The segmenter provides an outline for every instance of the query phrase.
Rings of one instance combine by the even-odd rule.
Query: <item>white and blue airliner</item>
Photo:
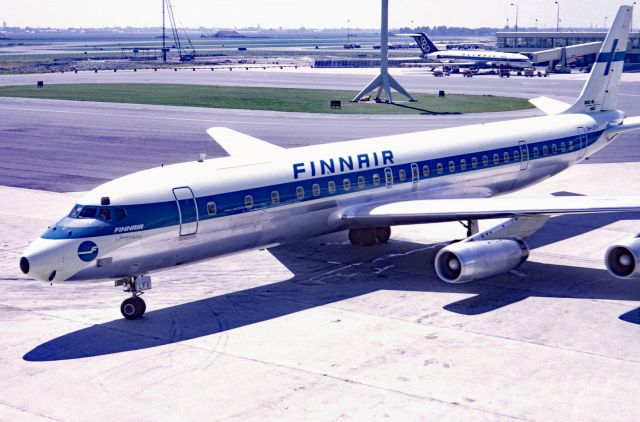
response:
[[[583,160],[609,144],[619,133],[640,128],[640,117],[628,117],[616,106],[633,7],[621,6],[579,98],[572,105],[544,97],[531,100],[546,116],[288,149],[283,148],[225,128],[209,128],[208,133],[228,151],[229,157],[175,164],[134,173],[98,186],[79,200],[70,213],[48,229],[26,249],[18,264],[23,272],[38,280],[57,282],[113,280],[132,295],[121,304],[121,312],[128,320],[140,317],[147,307],[139,295],[151,287],[150,273],[252,249],[268,247],[346,229],[354,245],[372,245],[388,241],[393,225],[454,221],[468,222],[469,237],[440,249],[434,261],[437,274],[444,282],[461,283],[509,272],[527,259],[529,251],[524,239],[542,227],[552,215],[574,213],[640,211],[640,198],[604,198],[568,197],[503,199],[497,196],[540,182]],[[640,277],[640,236],[611,245],[604,260],[610,273],[619,278]],[[478,219],[507,218],[506,222],[482,233],[477,230]]]
[[[422,52],[420,57],[428,63],[449,65],[459,67],[488,68],[519,69],[532,66],[531,59],[523,54],[517,53],[510,53],[487,50],[442,50],[437,48],[424,32],[414,34],[399,34],[399,35],[412,37]]]

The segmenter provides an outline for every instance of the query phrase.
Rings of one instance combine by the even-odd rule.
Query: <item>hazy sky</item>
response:
[[[249,26],[297,28],[303,26],[310,28],[345,27],[349,18],[351,27],[370,28],[379,27],[380,0],[321,0],[315,1],[285,0],[172,0],[176,15],[184,27],[245,27]],[[6,21],[9,26],[60,27],[156,26],[161,24],[161,0],[0,0],[0,21]],[[479,27],[483,26],[498,27],[504,26],[508,21],[512,27],[515,21],[516,8],[511,3],[519,4],[518,26],[535,26],[536,17],[540,27],[556,27],[556,6],[553,0],[390,0],[390,27],[412,26],[437,25]],[[632,4],[634,0],[627,1],[613,0],[560,0],[561,26],[603,27],[607,15],[609,25],[620,4]],[[639,11],[635,12],[634,27],[640,27]]]

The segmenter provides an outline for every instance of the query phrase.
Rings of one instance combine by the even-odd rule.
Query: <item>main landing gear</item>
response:
[[[116,286],[123,286],[123,291],[131,293],[131,297],[123,301],[120,307],[121,312],[124,317],[129,320],[135,320],[144,314],[146,310],[146,305],[144,301],[140,296],[147,290],[151,289],[151,278],[148,276],[138,276],[134,277],[128,277],[114,281]]]
[[[390,227],[379,227],[375,228],[367,228],[349,229],[349,240],[353,245],[366,246],[370,246],[379,243],[385,243],[389,240],[391,233]]]

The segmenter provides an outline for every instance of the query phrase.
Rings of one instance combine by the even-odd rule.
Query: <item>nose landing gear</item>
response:
[[[123,291],[131,293],[132,297],[124,300],[120,307],[121,312],[124,317],[129,320],[134,320],[143,315],[146,310],[146,305],[144,301],[140,296],[147,290],[151,289],[151,278],[148,276],[139,276],[135,277],[128,277],[114,281],[116,286],[123,286]]]

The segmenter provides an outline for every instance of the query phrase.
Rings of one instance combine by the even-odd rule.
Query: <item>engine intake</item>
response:
[[[440,279],[449,283],[464,283],[509,272],[526,261],[529,255],[529,249],[524,241],[516,239],[497,239],[491,240],[462,242],[449,245],[439,251],[435,259],[435,270]]]
[[[640,234],[635,237],[623,240],[609,247],[605,255],[605,264],[609,273],[615,277],[623,279],[634,278],[640,278],[640,267],[639,263],[640,251]]]

